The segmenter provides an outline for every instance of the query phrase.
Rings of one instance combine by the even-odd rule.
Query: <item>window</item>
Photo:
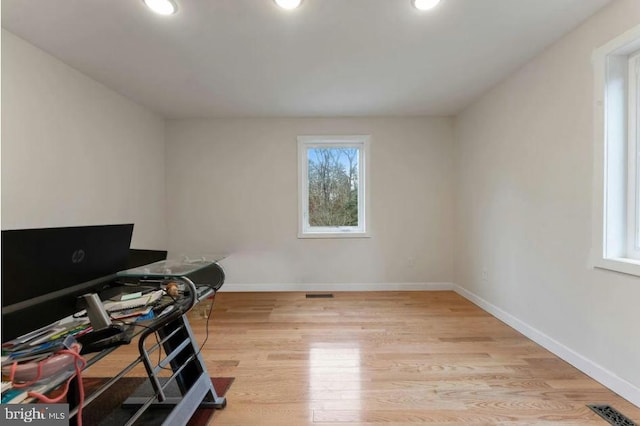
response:
[[[640,77],[640,26],[637,26],[598,49],[594,52],[595,96],[596,104],[594,169],[595,173],[593,255],[594,266],[640,276]]]
[[[369,136],[299,136],[298,141],[299,171],[299,238],[326,238],[367,237],[367,168]]]
[[[640,140],[638,128],[640,124],[640,52],[636,52],[628,59],[628,140],[629,164],[628,182],[629,188],[628,195],[627,232],[627,257],[640,260],[640,189],[640,168],[638,162],[640,159]]]

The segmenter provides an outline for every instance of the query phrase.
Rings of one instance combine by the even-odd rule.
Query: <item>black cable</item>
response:
[[[209,324],[213,309],[215,301],[216,292],[212,287],[213,293],[213,295],[208,297],[213,297],[208,314],[207,315],[207,320],[205,326],[205,338],[200,347],[198,351],[195,355],[196,358],[201,352],[209,337]]]
[[[198,350],[195,354],[190,357],[190,361],[194,360],[199,356],[201,352],[208,340],[209,336],[209,324],[212,314],[215,301],[216,290],[212,288],[213,295],[208,297],[213,297],[209,310],[207,314],[207,318],[205,326],[205,338]],[[173,371],[169,367],[160,367],[166,370]]]
[[[204,346],[207,342],[209,337],[209,322],[212,315],[215,299],[216,291],[212,287],[213,295],[208,297],[213,297],[209,310],[207,314],[207,320],[205,326],[205,338],[198,350],[195,354],[191,356],[191,360],[197,358],[201,352]],[[161,351],[164,349],[159,345],[159,352],[158,361],[157,365],[159,366],[161,359]],[[146,328],[151,330],[151,328],[135,322],[129,324]],[[159,336],[157,335],[157,331],[153,331],[157,342],[159,344]],[[177,299],[172,296],[167,294],[174,301],[173,305],[178,303]],[[170,371],[174,371],[169,367],[159,367],[162,369]]]

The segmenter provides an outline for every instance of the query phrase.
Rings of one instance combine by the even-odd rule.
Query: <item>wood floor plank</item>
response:
[[[444,292],[336,292],[333,298],[306,299],[304,293],[221,293],[217,295],[209,328],[209,338],[202,351],[210,375],[236,377],[228,393],[228,407],[215,413],[212,424],[223,426],[282,425],[456,425],[607,425],[604,421],[586,407],[586,403],[604,403],[612,405],[640,424],[640,409],[625,400],[455,293]],[[87,372],[89,376],[106,376],[135,356],[136,345],[127,345]],[[206,321],[197,309],[189,314],[192,327],[199,342],[204,341]],[[133,375],[144,375],[143,369],[135,369]]]

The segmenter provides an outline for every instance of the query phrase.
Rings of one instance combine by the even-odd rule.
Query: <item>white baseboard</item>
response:
[[[454,284],[445,282],[423,283],[225,283],[220,290],[223,292],[310,292],[329,291],[333,292],[346,291],[450,291],[454,289]]]
[[[615,392],[640,408],[640,388],[621,378],[610,371],[583,356],[538,330],[532,327],[510,314],[462,287],[454,285],[453,290],[457,293],[516,330],[553,353],[560,358],[569,363],[606,387]]]

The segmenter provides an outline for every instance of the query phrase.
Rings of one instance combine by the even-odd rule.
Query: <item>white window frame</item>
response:
[[[305,135],[297,137],[298,145],[298,238],[366,238],[371,236],[369,229],[369,159],[370,135],[333,135],[329,136],[311,135]],[[310,226],[308,208],[309,204],[308,181],[308,150],[321,147],[338,148],[359,148],[358,179],[358,226],[322,227]]]
[[[593,52],[595,100],[594,128],[595,132],[594,155],[594,190],[592,246],[591,265],[595,267],[640,276],[640,243],[636,236],[638,227],[636,210],[640,202],[638,195],[638,173],[640,169],[638,163],[638,125],[632,117],[637,117],[635,110],[631,103],[639,101],[631,93],[636,84],[630,71],[636,56],[640,51],[640,25],[638,25]]]
[[[627,208],[627,257],[640,261],[640,238],[638,238],[639,225],[638,220],[638,209],[640,205],[640,197],[638,193],[640,186],[638,181],[640,168],[638,166],[640,144],[638,140],[638,117],[637,112],[640,105],[639,85],[640,75],[640,51],[637,51],[629,56],[628,61],[627,87],[628,101],[628,181]]]

